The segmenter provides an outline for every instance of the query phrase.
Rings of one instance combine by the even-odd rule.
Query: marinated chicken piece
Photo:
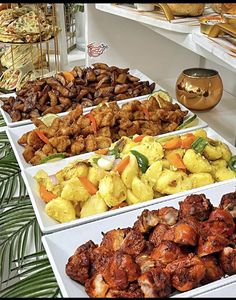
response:
[[[19,140],[18,138],[18,142],[17,140],[18,144],[22,145],[27,144],[27,139],[29,132],[28,132],[24,134],[23,134]]]
[[[147,271],[156,266],[156,260],[153,258],[151,258],[150,254],[144,252],[144,253],[139,254],[135,259],[135,262],[139,265],[142,274]]]
[[[55,149],[56,148],[59,153],[66,152],[67,147],[71,145],[71,142],[68,136],[61,136],[59,137],[53,137],[49,139],[49,141],[52,145]]]
[[[99,149],[109,148],[111,146],[112,142],[112,141],[109,137],[101,136],[97,136],[95,139],[98,150]]]
[[[119,251],[116,251],[111,259],[110,259],[106,269],[102,272],[103,277],[110,288],[115,289],[126,289],[129,285],[129,283],[134,281],[137,280],[140,275],[140,269],[137,263],[135,263],[134,258],[131,256],[127,254],[123,253]]]
[[[87,152],[91,152],[96,150],[97,148],[97,144],[95,136],[91,134],[89,134],[85,139],[85,147]]]
[[[53,146],[49,144],[45,144],[42,149],[42,152],[47,156],[51,154],[55,153],[56,150],[52,147]]]
[[[22,153],[22,154],[24,158],[27,163],[30,162],[33,157],[34,157],[35,153],[35,149],[31,146],[26,146],[23,152]]]
[[[160,219],[160,223],[162,224],[171,225],[169,226],[176,224],[178,217],[179,211],[173,207],[165,207],[160,209],[158,214]]]
[[[109,289],[108,293],[106,294],[106,298],[144,298],[144,295],[140,287],[137,283],[131,283],[126,290],[121,290]]]
[[[194,195],[190,195],[185,198],[184,201],[180,201],[179,204],[180,208],[179,213],[180,218],[183,219],[188,217],[191,216],[195,218],[199,221],[203,221],[208,219],[211,212],[213,208],[213,206],[203,193],[198,195],[196,194]]]
[[[164,241],[160,243],[159,246],[154,248],[150,256],[153,259],[157,262],[159,262],[164,265],[166,265],[170,263],[183,256],[184,255],[179,246],[174,243],[175,242],[169,241]]]
[[[206,284],[217,280],[223,277],[224,276],[224,272],[219,262],[215,256],[213,255],[207,255],[209,256],[202,257],[201,260],[203,263],[206,269],[205,275],[201,282],[202,284]]]
[[[150,211],[147,209],[145,209],[142,213],[138,218],[138,219],[134,224],[133,229],[138,231],[142,233],[146,233],[150,231],[150,229],[156,226],[159,222],[159,212],[158,210],[154,210]]]
[[[234,233],[235,229],[235,224],[232,215],[226,210],[222,210],[224,209],[217,208],[211,213],[207,222],[209,222],[210,232],[213,234],[221,234],[227,237],[229,237]]]
[[[165,269],[166,272],[170,274],[171,280],[171,284],[178,290],[182,292],[190,290],[198,286],[205,275],[206,269],[203,263],[200,258],[193,254],[189,254],[188,256],[181,258],[180,258],[169,264],[167,266]]]
[[[229,211],[233,218],[236,218],[236,190],[235,192],[229,193],[226,194],[222,196],[221,201],[219,207],[220,208]]]
[[[220,263],[225,273],[229,275],[232,275],[236,273],[236,249],[229,247],[225,247],[220,254],[219,259],[220,259]]]
[[[134,230],[130,230],[125,237],[121,245],[121,251],[130,255],[135,256],[139,255],[145,248],[146,244],[146,242],[143,235],[139,232]]]
[[[114,229],[107,232],[103,235],[103,238],[100,245],[109,251],[116,251],[120,249],[122,244],[124,240],[131,230],[130,228],[126,228],[124,229]]]
[[[172,241],[176,243],[181,245],[192,246],[196,246],[198,241],[198,235],[195,229],[192,225],[182,221],[180,221],[175,225],[170,228],[167,232],[165,232],[163,239],[165,240]]]
[[[93,251],[97,246],[90,240],[76,249],[75,253],[69,258],[67,263],[66,266],[66,274],[72,279],[79,282],[79,283],[84,284],[86,280],[90,277],[91,266],[93,259]]]
[[[102,274],[98,273],[95,273],[90,279],[86,280],[85,285],[85,290],[88,295],[92,298],[104,298],[109,288],[109,286],[104,280]]]
[[[74,142],[72,142],[71,147],[71,154],[74,155],[80,154],[84,149],[85,148],[85,144],[84,141],[83,136],[79,135],[81,136],[77,136]]]
[[[170,295],[171,291],[171,286],[170,275],[166,271],[159,267],[156,267],[149,270],[144,273],[138,278],[138,282],[145,297],[146,298],[162,298],[167,297]]]
[[[197,249],[197,254],[200,258],[201,257],[218,252],[219,252],[225,248],[229,243],[229,239],[228,239],[222,235],[200,235],[200,236]]]
[[[27,145],[32,146],[35,150],[39,149],[43,147],[45,143],[41,140],[34,130],[30,132],[27,136]]]
[[[149,237],[149,241],[153,243],[155,247],[159,246],[159,245],[163,240],[164,234],[169,230],[169,226],[164,224],[159,224],[155,227],[154,227],[153,231],[150,233]]]

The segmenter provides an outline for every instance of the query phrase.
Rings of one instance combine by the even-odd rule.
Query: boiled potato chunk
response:
[[[212,168],[209,162],[202,156],[198,153],[197,153],[192,149],[188,149],[185,153],[184,158],[183,156],[183,161],[187,169],[192,173],[210,173],[212,169]]]
[[[198,137],[207,138],[207,134],[205,130],[203,129],[199,129],[195,131],[194,134],[197,138]]]
[[[80,212],[80,216],[81,218],[86,217],[97,214],[102,213],[108,210],[108,207],[98,192],[96,194],[92,196],[85,202],[84,203]]]
[[[178,153],[181,157],[182,158],[185,152],[185,150],[180,148],[178,149],[170,150],[166,150],[165,152],[165,156],[168,161],[169,156],[173,155],[173,153]]]
[[[60,197],[59,197],[52,200],[46,204],[45,209],[46,213],[51,217],[57,221],[61,223],[68,222],[76,219],[76,212],[72,203],[71,202]]]
[[[111,207],[119,204],[125,200],[126,200],[127,196],[127,189],[120,177],[119,174],[112,172],[108,174],[100,181],[99,186],[99,191],[101,196],[107,205],[107,206]]]
[[[79,179],[80,178],[73,178],[65,182],[61,195],[61,197],[67,200],[78,201],[85,201],[89,199],[90,195],[86,189],[81,183]]]
[[[203,156],[209,160],[212,160],[213,161],[221,158],[223,154],[220,146],[216,145],[218,146],[207,145],[206,146],[203,152]]]
[[[212,162],[211,163],[211,164],[213,168],[214,170],[214,168],[227,167],[227,163],[226,160],[222,159],[218,159],[220,160],[216,160]]]
[[[140,202],[141,202],[153,199],[154,193],[152,187],[145,183],[136,176],[133,180],[132,183],[132,191],[134,195],[135,196],[141,200]]]
[[[59,182],[65,181],[70,179],[74,177],[87,176],[88,174],[89,168],[87,164],[83,162],[79,161],[75,161],[75,162],[69,164],[68,166],[56,173],[56,176]]]
[[[148,182],[146,183],[153,187],[156,183],[162,171],[163,167],[163,162],[160,160],[155,162],[147,169],[146,173],[142,174],[142,178],[141,176],[143,182]]]
[[[127,200],[126,200],[129,205],[130,205],[142,202],[140,199],[133,194],[132,190],[128,189],[127,192]]]
[[[132,184],[133,178],[138,175],[139,168],[138,165],[136,157],[132,154],[129,154],[130,158],[129,163],[122,173],[121,176],[121,178],[123,182],[126,186],[126,187],[130,189]]]
[[[39,171],[38,171],[34,177],[34,178],[38,183],[42,183],[48,191],[52,192],[53,193],[58,196],[60,196],[62,188],[60,184],[54,184],[49,176],[45,171],[41,170]]]
[[[148,142],[142,143],[132,148],[132,150],[135,150],[146,156],[149,162],[149,166],[154,162],[162,158],[163,158],[164,154],[163,149],[160,143],[159,143],[154,140],[152,143],[146,143]]]
[[[128,154],[131,149],[138,144],[132,140],[127,137],[123,137],[123,138],[126,142],[124,148],[122,150],[121,154],[124,154],[120,156],[122,156],[123,159],[123,155]]]
[[[104,169],[97,166],[89,168],[88,176],[88,180],[93,183],[97,188],[99,184],[99,182],[107,173]]]
[[[194,173],[196,174],[191,174],[190,173],[189,178],[192,183],[192,188],[196,188],[210,184],[214,183],[214,180],[211,174],[207,173]]]
[[[191,189],[192,188],[192,184],[188,177],[188,176],[185,172],[181,171],[174,171],[166,169],[161,173],[161,174],[155,186],[156,191],[157,191],[163,194],[173,194]]]
[[[224,167],[219,167],[221,168],[214,169],[212,173],[213,176],[216,181],[222,181],[230,179],[235,178],[236,174],[236,173],[231,170],[231,169]]]
[[[222,153],[222,158],[227,162],[229,161],[232,155],[232,154],[228,146],[228,145],[225,144],[220,142],[220,146]]]

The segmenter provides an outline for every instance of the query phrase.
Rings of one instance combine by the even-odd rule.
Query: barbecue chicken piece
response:
[[[144,273],[138,278],[138,282],[145,297],[148,298],[162,298],[167,297],[169,296],[171,292],[171,288],[170,275],[164,270],[160,267],[156,267],[149,270]]]
[[[219,207],[220,208],[226,210],[230,212],[233,218],[236,218],[236,190],[235,192],[229,193],[222,196],[221,201]]]
[[[66,274],[72,279],[79,282],[79,283],[84,284],[87,279],[89,279],[90,275],[91,268],[93,260],[93,251],[97,246],[90,240],[76,249],[75,253],[69,258],[67,263],[66,266]]]
[[[176,208],[172,207],[165,207],[160,209],[159,208],[159,213],[160,223],[162,224],[171,225],[169,226],[176,224],[177,220],[178,220],[179,212]]]
[[[131,283],[126,290],[121,290],[109,289],[108,293],[106,294],[106,298],[144,298],[144,295],[140,287],[137,283]]]
[[[85,285],[85,290],[88,295],[92,298],[104,298],[109,288],[109,285],[104,281],[103,276],[99,273],[95,273],[90,279],[86,280]]]
[[[149,241],[153,243],[156,248],[163,240],[164,236],[164,234],[169,230],[169,226],[164,224],[158,224],[158,225],[154,227],[153,231],[149,234]]]
[[[201,258],[201,260],[203,263],[206,269],[206,272],[204,277],[201,282],[202,284],[206,284],[212,282],[221,278],[224,276],[224,272],[217,258],[213,255],[209,255]]]
[[[182,219],[191,216],[195,218],[199,221],[203,221],[208,219],[213,207],[209,200],[204,194],[198,194],[200,195],[195,194],[197,195],[191,195],[187,196],[184,200],[179,202],[180,209],[179,210],[179,217]]]
[[[229,247],[225,247],[220,254],[219,259],[220,259],[220,263],[225,273],[229,275],[232,275],[236,273],[236,249]]]
[[[171,284],[178,290],[182,292],[190,290],[198,286],[205,275],[206,269],[201,259],[192,253],[185,257],[181,258],[180,258],[169,264],[166,266],[165,271],[169,273],[171,278]]]

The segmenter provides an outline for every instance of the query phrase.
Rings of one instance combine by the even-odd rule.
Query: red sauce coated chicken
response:
[[[96,245],[91,240],[77,248],[75,252],[68,260],[66,267],[66,273],[72,279],[83,285],[87,294],[93,298],[161,298],[170,296],[174,292],[184,292],[220,279],[226,275],[236,274],[236,231],[233,212],[234,208],[234,193],[229,193],[222,197],[219,208],[213,206],[204,194],[187,196],[183,201],[179,202],[180,210],[168,206],[155,210],[145,209],[137,219],[132,227],[113,229],[103,234],[100,245]]]

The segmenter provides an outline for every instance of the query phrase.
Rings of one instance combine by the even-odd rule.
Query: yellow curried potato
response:
[[[99,191],[101,196],[107,205],[110,207],[117,205],[126,200],[127,196],[127,189],[125,185],[118,174],[113,172],[111,172],[108,174],[100,181],[99,186]]]
[[[229,161],[232,155],[232,154],[228,146],[229,145],[223,144],[225,143],[220,142],[220,145],[219,145],[221,149],[222,153],[222,158],[227,162]]]
[[[49,176],[45,171],[41,170],[39,171],[38,171],[34,177],[35,180],[39,183],[43,183],[43,184],[47,190],[53,193],[58,196],[60,196],[62,190],[62,186],[59,184],[54,184]]]
[[[219,145],[215,146],[210,145],[206,145],[206,146],[203,152],[203,156],[209,160],[215,161],[216,160],[220,159],[223,155],[221,148]]]
[[[199,129],[195,131],[194,134],[197,138],[198,137],[207,138],[207,134],[205,130],[203,129]]]
[[[104,169],[97,166],[89,168],[88,176],[88,180],[92,182],[97,188],[99,184],[99,182],[107,173]]]
[[[210,184],[214,183],[214,180],[211,174],[209,173],[194,173],[196,174],[191,174],[190,173],[189,178],[192,183],[192,188],[195,188]]]
[[[166,150],[165,152],[165,156],[167,160],[170,158],[168,157],[174,153],[178,153],[181,157],[182,158],[185,152],[185,150],[181,148],[177,148],[179,149],[170,150]]]
[[[81,183],[79,179],[80,178],[73,178],[65,182],[61,195],[61,197],[67,200],[78,201],[87,201],[90,196],[90,195],[86,189]]]
[[[61,223],[68,222],[76,219],[76,212],[72,203],[71,202],[60,197],[59,197],[52,200],[46,204],[45,209],[46,213],[51,217],[57,221]]]
[[[145,183],[136,176],[133,180],[132,183],[132,192],[134,195],[135,196],[140,199],[140,203],[141,202],[153,199],[154,193],[152,187]]]
[[[104,201],[99,194],[99,192],[96,193],[96,194],[92,196],[84,203],[80,212],[80,218],[86,217],[97,214],[102,213],[108,210],[108,207]]]
[[[212,161],[211,163],[213,170],[214,168],[227,167],[227,163],[224,159],[220,159],[218,160]]]
[[[129,205],[136,204],[136,203],[140,203],[142,202],[138,197],[137,198],[129,188],[127,191],[127,198],[126,200]]]
[[[126,187],[130,189],[132,185],[133,178],[138,175],[139,168],[138,165],[136,157],[132,154],[129,154],[130,158],[129,164],[127,166],[124,170],[121,175],[121,178],[123,182],[126,186]],[[124,157],[127,156],[126,154]]]
[[[216,181],[222,181],[234,178],[236,177],[236,173],[230,169],[225,167],[219,167],[221,168],[217,168],[212,171],[212,175]]]
[[[191,189],[192,187],[192,183],[189,179],[187,174],[185,172],[181,171],[174,171],[166,169],[164,169],[161,174],[155,186],[156,191],[157,191],[163,194],[173,194]]]
[[[163,162],[160,160],[155,162],[147,169],[146,173],[142,174],[142,178],[141,176],[142,181],[147,183],[148,184],[152,187],[155,185],[159,177],[160,176],[163,169]]]
[[[210,164],[207,160],[207,159],[202,156],[200,155],[202,154],[197,153],[192,149],[188,149],[185,153],[183,159],[183,161],[188,171],[189,171],[192,173],[210,173],[212,169],[211,165]]]
[[[56,176],[59,182],[62,182],[70,179],[74,177],[74,178],[82,176],[87,176],[89,171],[89,168],[87,164],[83,162],[79,161],[75,161],[75,162],[69,164],[69,165],[58,172],[57,171]]]
[[[121,152],[121,156],[123,159],[123,155],[128,154],[131,149],[138,144],[131,139],[127,137],[122,137],[122,140],[123,138],[126,142],[124,147]]]
[[[159,143],[154,140],[152,143],[147,143],[149,142],[142,143],[132,148],[132,150],[135,150],[146,156],[149,162],[149,166],[156,161],[163,158],[164,154],[163,149],[160,143]]]

